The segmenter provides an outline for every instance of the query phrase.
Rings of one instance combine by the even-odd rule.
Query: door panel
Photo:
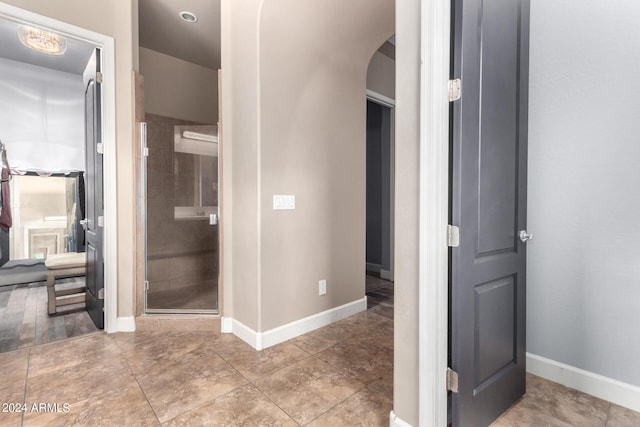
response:
[[[476,315],[475,341],[478,367],[475,382],[479,386],[491,378],[503,368],[510,364],[515,362],[516,348],[514,337],[515,309],[515,291],[516,285],[514,276],[511,276],[475,286],[474,304]]]
[[[480,173],[478,189],[479,193],[479,226],[478,253],[483,254],[515,250],[516,220],[514,214],[516,210],[517,178],[517,145],[513,143],[517,138],[518,91],[512,89],[517,87],[518,71],[518,30],[519,2],[512,0],[486,0],[480,3],[482,40],[481,71],[479,149]],[[501,203],[494,203],[497,198]]]
[[[526,169],[527,133],[529,0],[453,0],[453,77],[462,79],[462,98],[452,105],[452,133],[451,222],[460,228],[460,246],[451,250],[451,366],[459,375],[459,393],[451,395],[453,426],[487,426],[525,393],[526,249],[518,237],[519,230],[526,228]]]
[[[98,144],[102,142],[101,135],[101,99],[100,84],[97,80],[97,74],[100,70],[100,50],[96,49],[89,62],[83,75],[85,86],[85,131],[86,153],[86,180],[85,185],[86,223],[87,270],[86,283],[87,287],[86,298],[87,311],[95,324],[98,328],[104,328],[104,302],[103,298],[104,276],[103,251],[103,229],[100,220],[103,215],[103,164],[102,155],[98,149]]]

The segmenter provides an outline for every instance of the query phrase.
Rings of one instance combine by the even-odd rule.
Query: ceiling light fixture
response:
[[[197,17],[194,13],[187,11],[181,11],[179,14],[180,18],[184,21],[188,23],[193,23],[197,22],[198,18]]]
[[[60,35],[44,30],[25,25],[18,25],[17,31],[19,38],[23,45],[38,52],[39,52],[51,55],[61,55],[65,53],[66,49],[66,38]]]

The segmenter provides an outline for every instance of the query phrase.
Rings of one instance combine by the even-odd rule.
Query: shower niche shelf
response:
[[[174,220],[209,220],[212,214],[217,214],[218,187],[218,147],[217,126],[207,125],[175,125],[174,130],[174,174],[176,178],[176,205],[174,209]]]

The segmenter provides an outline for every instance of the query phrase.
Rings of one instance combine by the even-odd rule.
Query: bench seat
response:
[[[48,256],[45,262],[47,270],[48,315],[56,314],[57,307],[73,304],[85,303],[85,296],[86,286],[77,287],[70,289],[56,289],[56,279],[82,276],[86,276],[86,253],[73,253],[52,254]]]

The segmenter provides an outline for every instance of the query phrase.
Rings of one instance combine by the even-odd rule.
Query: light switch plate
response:
[[[295,210],[295,195],[273,195],[273,210]]]

